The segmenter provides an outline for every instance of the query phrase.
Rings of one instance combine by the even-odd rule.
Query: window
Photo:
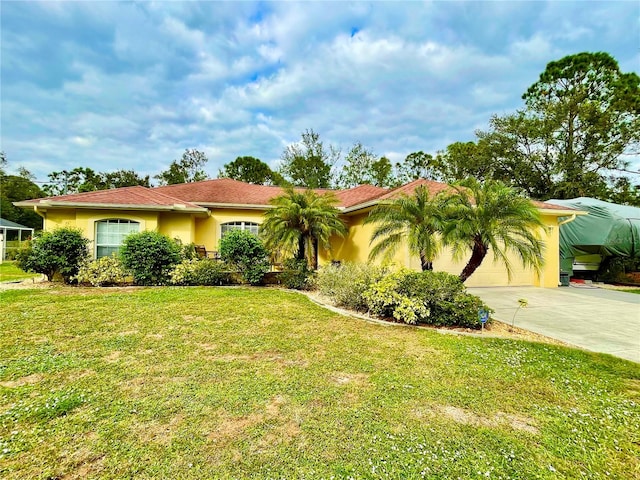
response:
[[[114,253],[118,253],[124,239],[128,234],[139,231],[139,222],[123,219],[110,219],[96,222],[96,257],[99,258],[112,255]]]
[[[259,230],[259,224],[254,222],[237,221],[235,222],[231,222],[225,223],[221,225],[221,237],[224,237],[226,233],[232,230],[246,230],[256,235],[258,234]]]

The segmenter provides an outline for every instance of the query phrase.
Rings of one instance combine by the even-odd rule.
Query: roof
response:
[[[551,210],[567,211],[567,210],[571,211],[574,210],[578,211],[575,208],[567,206],[563,206],[547,202],[532,200],[532,202],[536,207],[540,209]]]
[[[265,206],[269,204],[269,200],[280,195],[285,191],[282,187],[250,184],[227,178],[223,178],[204,181],[158,187],[153,189],[183,200],[203,205],[219,204],[224,205],[256,205]],[[314,189],[319,194],[333,192],[337,198],[339,207],[348,207],[378,197],[388,191],[387,189],[370,185],[361,185],[350,189],[344,190]]]
[[[22,225],[15,222],[0,218],[0,227],[3,227],[13,229],[18,229],[33,230],[33,228]]]
[[[207,207],[265,208],[271,199],[280,195],[285,191],[282,187],[251,184],[227,178],[221,178],[196,182],[149,188],[141,186],[126,187],[35,199],[14,203],[18,206],[101,208],[161,210],[169,210],[193,213],[207,213]],[[411,195],[418,186],[425,186],[432,196],[452,188],[448,184],[424,179],[418,179],[394,189],[388,189],[370,185],[362,185],[343,190],[315,189],[318,194],[333,192],[337,198],[339,207],[346,213],[369,207],[381,201],[390,200],[404,194]],[[543,202],[534,201],[535,206],[546,211],[571,212],[571,208]]]
[[[197,205],[142,186],[134,186],[95,191],[35,199],[14,203],[18,206],[56,206],[104,208],[109,207],[141,209],[158,209],[197,212],[206,210]]]

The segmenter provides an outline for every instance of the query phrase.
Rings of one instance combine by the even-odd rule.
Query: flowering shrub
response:
[[[409,272],[400,282],[399,289],[402,294],[417,296],[424,299],[431,313],[428,323],[438,326],[454,326],[472,328],[481,328],[481,323],[478,317],[478,310],[482,309],[492,312],[478,297],[468,293],[464,285],[457,276],[442,272],[426,271],[428,272]]]
[[[205,286],[220,285],[228,282],[228,272],[226,272],[224,263],[211,259],[206,258],[204,259],[187,259],[178,264],[170,274],[170,283],[176,285],[198,285]]]
[[[405,269],[402,269],[388,274],[378,281],[371,285],[369,289],[364,292],[363,296],[371,313],[384,317],[392,317],[407,324],[425,323],[430,315],[430,311],[424,299],[407,292],[402,292],[400,288],[401,282],[409,275],[413,273]]]
[[[339,265],[329,265],[322,268],[317,272],[317,285],[321,294],[326,296],[332,300],[336,305],[358,311],[366,311],[368,308],[367,303],[363,296],[364,292],[374,283],[381,279],[386,272],[385,268],[368,264],[347,262]]]
[[[79,271],[75,278],[78,283],[85,284],[90,284],[93,286],[104,286],[121,284],[126,281],[127,274],[119,259],[114,255],[91,261],[87,261],[80,265]]]
[[[465,287],[456,276],[443,272],[416,272],[402,269],[385,276],[373,285],[363,294],[370,312],[383,317],[392,317],[400,321],[411,324],[424,323],[440,326],[453,326],[473,328],[481,328],[481,323],[478,314],[479,308],[492,312],[479,298],[466,292]]]

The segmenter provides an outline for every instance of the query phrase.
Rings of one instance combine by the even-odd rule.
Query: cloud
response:
[[[51,171],[85,166],[101,171],[125,168],[154,176],[189,148],[200,148],[209,156],[208,174],[215,176],[222,165],[241,155],[253,155],[275,166],[285,146],[299,140],[301,132],[312,127],[326,143],[347,149],[356,141],[395,161],[418,149],[433,153],[451,142],[473,140],[475,129],[486,128],[490,115],[511,112],[522,105],[520,96],[550,61],[578,51],[610,51],[625,70],[637,69],[638,55],[633,34],[638,11],[631,3],[565,2],[328,3],[200,2],[58,2],[28,3],[3,3],[1,39],[2,108],[0,115],[3,148],[13,168],[23,165],[43,180]]]

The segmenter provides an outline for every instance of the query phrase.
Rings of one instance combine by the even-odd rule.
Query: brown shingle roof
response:
[[[417,187],[424,186],[428,189],[430,195],[434,196],[443,191],[450,189],[452,188],[445,183],[423,179],[418,179],[396,188],[379,197],[379,200],[387,200],[395,198],[403,194],[411,196]]]
[[[50,197],[40,198],[17,203],[23,205],[54,204],[64,204],[77,205],[84,204],[95,205],[99,204],[110,205],[123,205],[153,207],[155,206],[170,207],[177,205],[184,205],[185,208],[202,210],[199,206],[178,198],[172,197],[156,190],[140,186],[132,186],[113,189],[79,193]]]
[[[346,208],[375,199],[388,192],[388,189],[370,185],[362,185],[346,190],[336,191],[335,193],[339,200],[341,206]]]
[[[181,198],[187,201],[200,204],[209,204],[260,205],[269,205],[269,200],[283,193],[284,189],[280,187],[249,184],[231,179],[223,178],[197,182],[157,187],[153,190],[162,192],[177,198]],[[387,192],[387,189],[368,185],[362,185],[346,190],[315,189],[320,194],[331,192],[335,194],[341,207],[348,207],[377,197]]]
[[[205,211],[200,205],[212,204],[241,205],[269,205],[269,200],[283,193],[284,189],[280,187],[249,184],[231,179],[223,178],[189,183],[150,188],[139,186],[127,187],[36,199],[15,203],[20,206],[47,204],[63,206],[94,206],[98,205],[111,206],[133,206],[145,208],[162,207],[175,207],[179,205],[178,209]],[[369,204],[376,200],[389,200],[404,194],[411,195],[418,186],[426,186],[432,196],[451,188],[448,184],[424,179],[419,179],[391,190],[370,185],[362,185],[345,190],[315,189],[318,194],[333,192],[337,198],[339,206],[350,210],[360,205]],[[570,208],[537,201],[532,202],[540,209],[557,210],[571,210]]]
[[[551,210],[574,210],[578,211],[578,209],[566,206],[557,205],[545,202],[540,201],[532,200],[532,202],[536,207],[540,209]]]
[[[281,187],[258,185],[250,184],[226,178],[181,184],[177,184],[159,187],[155,187],[154,190],[186,201],[203,204],[211,203],[230,204],[253,205],[268,205],[270,199],[284,193]]]

